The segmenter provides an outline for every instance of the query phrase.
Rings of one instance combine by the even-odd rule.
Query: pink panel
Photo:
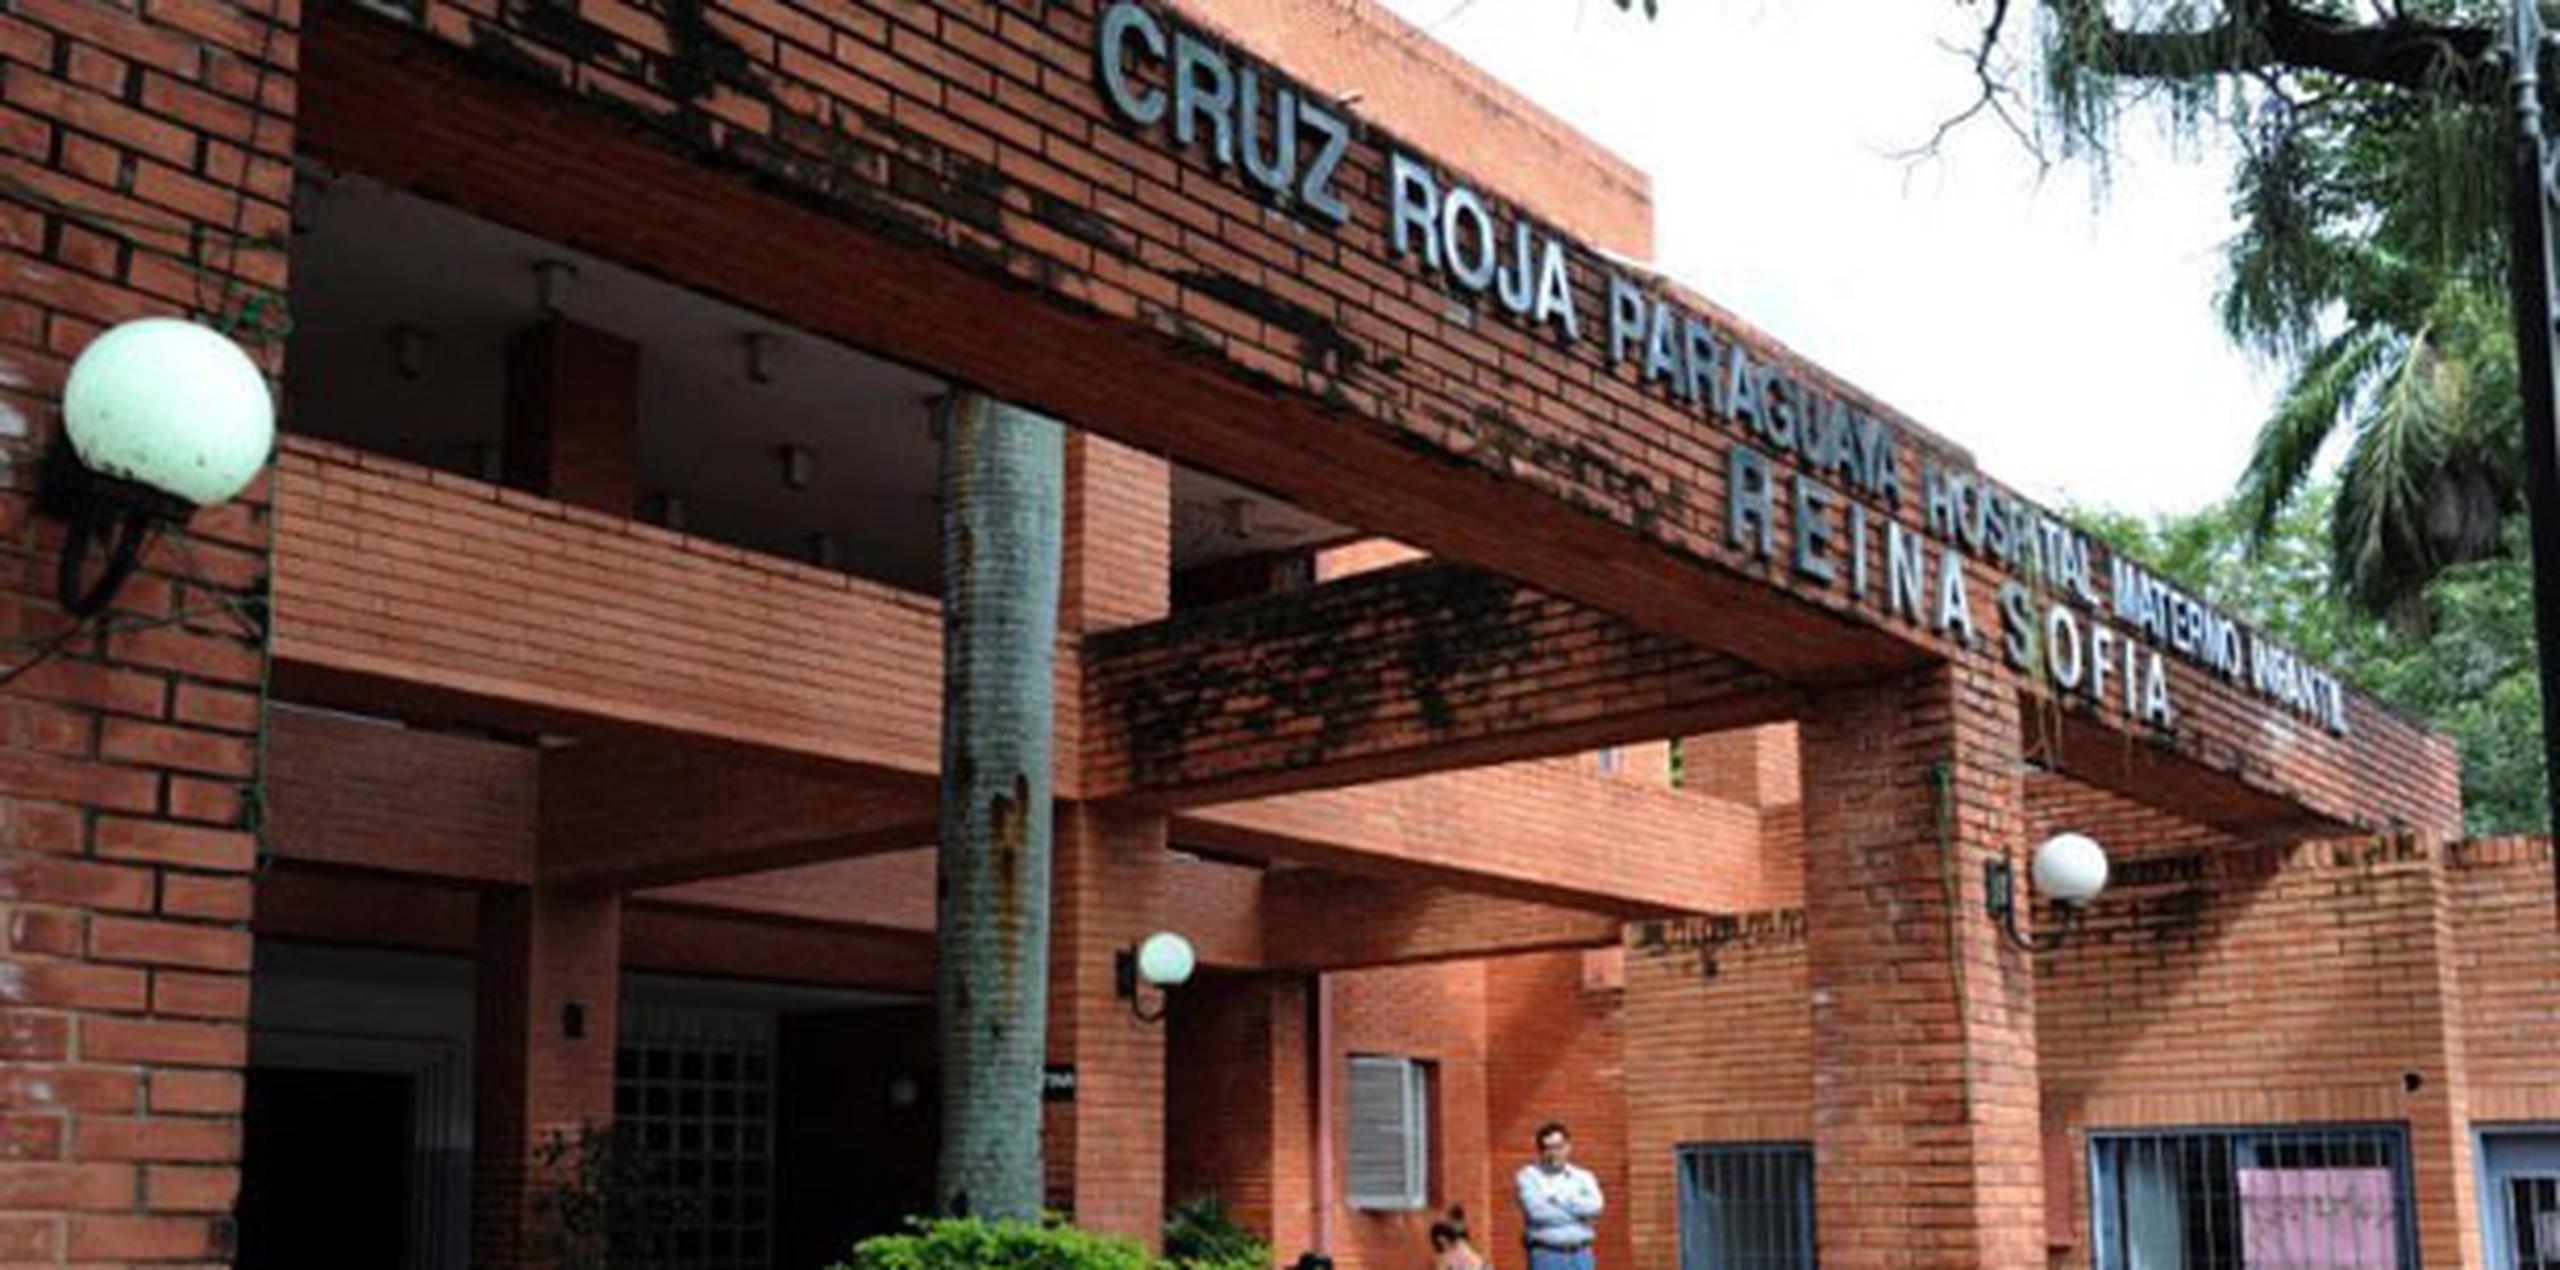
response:
[[[2241,1169],[2237,1176],[2242,1212],[2243,1264],[2251,1270],[2397,1270],[2397,1221],[2392,1172],[2387,1169]]]

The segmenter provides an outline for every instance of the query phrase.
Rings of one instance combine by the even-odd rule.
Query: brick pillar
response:
[[[635,508],[640,350],[636,344],[605,332],[553,318],[519,333],[508,346],[504,459],[507,485],[619,517],[630,516]]]
[[[1141,1024],[1115,990],[1115,954],[1167,925],[1164,907],[1166,823],[1163,815],[1063,802],[1056,815],[1053,870],[1049,1064],[1073,1066],[1078,1084],[1073,1101],[1048,1103],[1044,1120],[1044,1158],[1051,1203],[1084,1227],[1140,1237],[1153,1246],[1159,1234],[1164,1200],[1165,1023]],[[1165,461],[1086,433],[1068,433],[1060,625],[1073,634],[1155,620],[1169,611],[1171,473]]]
[[[130,319],[218,308],[271,377],[281,371],[283,344],[255,319],[282,315],[288,256],[265,242],[288,223],[299,7],[245,0],[178,12],[113,5],[12,6],[0,23],[12,175],[37,193],[0,200],[0,592],[0,634],[12,679],[0,688],[0,1264],[31,1266],[227,1261],[231,1254],[247,1057],[255,805],[264,668],[256,613],[232,607],[265,589],[269,482],[165,535],[102,619],[75,630],[52,596],[64,524],[32,506],[41,454],[60,437],[59,400],[71,361],[102,328]]]
[[[1078,1082],[1073,1101],[1050,1104],[1046,1148],[1053,1204],[1086,1228],[1139,1237],[1154,1245],[1164,1200],[1165,1022],[1141,1023],[1115,989],[1115,955],[1164,925],[1165,821],[1161,815],[1124,812],[1085,803],[1059,807],[1055,839],[1049,1055],[1051,1065],[1073,1065]],[[1146,989],[1150,1008],[1158,1004],[1154,991]]]
[[[2477,1158],[2471,1127],[2468,1050],[2460,980],[2463,957],[2457,929],[2461,902],[2451,872],[2452,843],[2425,843],[2419,848],[2424,852],[2427,907],[2414,962],[2426,971],[2415,986],[2421,1005],[2421,1035],[2412,1039],[2426,1059],[2414,1073],[2420,1084],[2408,1094],[2413,1179],[2421,1262],[2427,1266],[2475,1270],[2487,1263],[2479,1221]]]
[[[1167,461],[1079,430],[1069,430],[1066,451],[1066,500],[1063,524],[1061,619],[1063,627],[1079,633],[1153,621],[1169,612],[1171,484]]]
[[[622,901],[615,895],[567,896],[527,888],[485,893],[479,913],[474,1082],[473,1265],[483,1270],[534,1264],[527,1248],[542,1226],[535,1197],[567,1169],[544,1171],[538,1161],[554,1140],[574,1144],[584,1128],[610,1126],[616,1041]]]
[[[2013,691],[1988,674],[1958,666],[1938,666],[1817,694],[1801,722],[1819,1259],[1828,1270],[1868,1267],[2014,1267],[2041,1265],[2045,1255],[2032,966],[2027,956],[2006,946],[1983,909],[1983,862],[2004,851],[2022,862],[2025,830],[2018,707]],[[1948,773],[1944,821],[1933,771]]]

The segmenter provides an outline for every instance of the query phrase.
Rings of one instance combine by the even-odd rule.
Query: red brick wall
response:
[[[1170,1206],[1214,1194],[1240,1224],[1267,1235],[1273,1231],[1280,1190],[1274,1175],[1274,1154],[1280,1140],[1305,1138],[1305,1120],[1280,1121],[1274,1069],[1291,1061],[1304,1068],[1303,1037],[1285,1026],[1289,1005],[1303,1011],[1303,999],[1276,993],[1273,978],[1256,975],[1205,975],[1186,987],[1173,1005],[1167,1031],[1166,1200]],[[1301,1047],[1293,1053],[1281,1042],[1297,1038]]]
[[[1599,1226],[1595,1254],[1604,1267],[1636,1267],[1629,1210],[1628,1099],[1622,980],[1613,973],[1619,949],[1550,953],[1500,958],[1484,962],[1490,1207],[1468,1211],[1479,1248],[1499,1265],[1517,1259],[1522,1242],[1522,1221],[1511,1189],[1514,1172],[1533,1157],[1533,1132],[1548,1120],[1565,1122],[1574,1138],[1574,1162],[1593,1171],[1610,1206]]]
[[[417,730],[389,723],[280,706],[270,726],[267,850],[296,860],[521,884],[531,879],[539,752],[531,747]]]
[[[745,300],[817,333],[884,350],[1184,461],[1237,474],[1339,520],[1384,532],[1782,670],[1828,675],[1907,664],[1917,649],[1957,650],[1830,591],[1815,595],[1727,546],[1716,510],[1732,423],[1669,404],[1587,339],[1564,348],[1508,321],[1446,322],[1447,294],[1396,259],[1373,215],[1338,233],[1303,233],[1202,160],[1120,129],[1090,84],[1089,13],[1054,5],[1031,15],[989,4],[814,13],[773,5],[714,5],[681,30],[612,4],[581,6],[544,25],[438,2],[417,23],[454,58],[410,58],[421,41],[370,23],[331,21],[306,83],[315,101],[314,152],[404,186],[429,182],[467,208],[539,234],[636,257],[681,283]],[[2172,664],[2179,732],[2138,763],[2109,763],[2108,725],[2068,747],[2064,762],[2254,821],[2283,820],[2295,798],[2332,817],[2438,825],[2452,788],[2447,752],[2361,698],[2352,704],[2353,739],[2334,738],[2191,666]],[[1384,182],[1382,146],[1355,146],[1344,185],[1369,199]],[[1598,321],[1605,268],[1590,259],[1577,273],[1584,313]],[[992,316],[1020,334],[1000,347],[979,335]],[[1975,596],[1990,595],[1990,571],[1975,570]],[[1947,450],[1910,426],[1916,449]],[[713,167],[751,171],[755,187]]]
[[[1491,1213],[1498,1148],[1488,1141],[1486,998],[1491,962],[1441,964],[1332,974],[1333,1046],[1327,1060],[1333,1086],[1334,1146],[1333,1254],[1342,1270],[1387,1270],[1411,1265],[1428,1256],[1427,1228],[1433,1212],[1389,1213],[1355,1211],[1347,1203],[1347,1059],[1354,1055],[1392,1055],[1426,1060],[1434,1064],[1432,1195],[1434,1208],[1460,1203],[1471,1213]]]
[[[2455,950],[2462,1001],[2472,1117],[2480,1121],[2560,1120],[2560,1010],[2560,925],[2556,925],[2552,842],[2504,837],[2456,844],[2444,876],[2453,893]]]
[[[1811,1142],[1812,1134],[1811,1016],[1802,913],[1782,910],[1726,919],[1639,925],[1631,929],[1626,964],[1625,1023],[1627,1182],[1621,1220],[1638,1266],[1674,1265],[1677,1247],[1675,1148],[1684,1143]]]
[[[599,724],[657,728],[921,776],[933,773],[939,733],[940,608],[931,598],[307,438],[293,438],[280,461],[276,652],[292,687],[381,698],[387,707],[465,703],[471,718],[541,730],[590,730]]]
[[[279,299],[287,278],[281,251],[229,244],[282,229],[291,181],[298,5],[161,0],[127,6],[36,0],[0,12],[0,174],[14,189],[0,205],[0,626],[14,680],[0,688],[0,1132],[0,1262],[27,1266],[223,1260],[230,1248],[249,995],[252,828],[264,668],[253,630],[225,606],[260,588],[267,569],[265,485],[161,542],[106,619],[73,635],[51,592],[64,525],[31,507],[38,456],[58,432],[58,396],[71,359],[108,323]],[[58,654],[20,674],[36,646],[60,641]],[[199,239],[213,248],[194,267],[187,252]]]
[[[1601,149],[1531,101],[1370,0],[1333,0],[1320,4],[1272,4],[1246,0],[1200,0],[1195,9],[1261,56],[1293,69],[1335,95],[1351,94],[1349,113],[1378,122],[1470,171],[1503,173],[1510,193],[1545,217],[1598,245],[1636,259],[1650,258],[1654,230],[1648,177],[1632,165]]]

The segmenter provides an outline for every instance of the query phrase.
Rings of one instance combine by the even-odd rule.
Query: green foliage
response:
[[[2344,602],[2328,582],[2328,531],[2338,493],[2335,483],[2315,483],[2277,514],[2263,539],[2253,542],[2251,512],[2234,501],[2190,515],[2147,520],[2105,513],[2077,516],[2085,526],[2179,583],[2268,632],[2371,694],[2451,735],[2461,750],[2467,829],[2479,834],[2548,832],[2531,585],[2522,518],[2509,518],[2504,553],[2445,569],[2420,591],[2427,638],[2414,638],[2403,624],[2368,616]]]
[[[2342,427],[2351,434],[2328,528],[2332,582],[2357,609],[2412,623],[2423,617],[2425,584],[2442,571],[2498,551],[2504,523],[2520,510],[2520,414],[2512,335],[2502,285],[2505,256],[2498,229],[2498,126],[2494,110],[2460,97],[2432,103],[2371,86],[2344,86],[2315,106],[2294,106],[2242,165],[2240,199],[2246,227],[2232,246],[2222,317],[2233,337],[2288,364],[2291,382],[2260,434],[2239,492],[2256,535],[2267,537],[2279,512],[2303,490],[2323,449]]]
[[[1164,1256],[1178,1270],[1266,1270],[1272,1264],[1270,1248],[1249,1230],[1236,1222],[1219,1196],[1207,1192],[1174,1207],[1163,1227]]]
[[[1134,1240],[1092,1234],[1063,1224],[959,1218],[916,1219],[908,1232],[865,1239],[854,1248],[852,1261],[832,1270],[1162,1270],[1161,1264]]]
[[[2229,244],[2221,317],[2232,338],[2286,367],[2290,384],[2261,430],[2238,492],[2251,531],[2263,542],[2306,486],[2333,436],[2349,437],[2328,523],[2328,568],[2335,590],[2358,610],[2423,630],[2429,582],[2448,570],[2495,554],[2518,511],[2520,412],[2504,298],[2507,141],[2503,68],[2489,60],[2507,0],[2417,0],[2383,9],[2334,0],[2041,0],[2044,135],[2063,152],[2094,155],[2099,173],[2126,106],[2166,101],[2171,131],[2186,136],[2220,125],[2240,144],[2232,199],[2243,229]]]
[[[967,1218],[914,1219],[906,1232],[864,1239],[855,1247],[851,1261],[830,1270],[1269,1270],[1269,1247],[1236,1223],[1216,1196],[1202,1196],[1179,1206],[1169,1215],[1164,1229],[1165,1257],[1155,1258],[1134,1240],[1090,1233],[1053,1220],[1038,1223]]]

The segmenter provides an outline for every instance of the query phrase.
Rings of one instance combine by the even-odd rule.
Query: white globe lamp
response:
[[[2099,844],[2083,834],[2065,832],[2051,837],[2037,847],[2030,871],[2037,892],[2059,904],[2074,907],[2084,906],[2095,900],[2108,883],[2109,867],[2106,854]]]
[[[137,565],[145,537],[158,522],[183,523],[196,509],[235,498],[265,467],[275,439],[274,406],[265,378],[236,342],[198,323],[163,316],[124,322],[97,337],[77,356],[64,387],[63,409],[66,443],[48,455],[42,504],[71,522],[58,572],[58,597],[66,610],[84,618],[104,608]],[[85,560],[93,540],[107,542],[107,559],[98,577],[84,583]]]
[[[1189,940],[1174,932],[1158,932],[1141,941],[1136,947],[1120,949],[1115,959],[1117,993],[1129,1003],[1133,1014],[1141,1023],[1161,1022],[1166,1010],[1166,991],[1189,981],[1196,968],[1196,952]],[[1145,987],[1154,989],[1155,1005],[1151,1011],[1145,1002]]]
[[[2106,854],[2099,844],[2083,834],[2064,832],[2048,839],[2036,847],[2029,867],[2035,891],[2056,904],[2062,917],[2057,929],[2029,935],[2019,930],[2019,913],[2027,904],[2017,893],[2018,883],[2005,850],[1984,863],[1985,904],[1988,915],[2010,944],[2033,953],[2059,949],[2085,909],[2095,901],[2107,883],[2109,869]]]
[[[1137,955],[1138,973],[1145,982],[1160,989],[1179,986],[1189,981],[1196,967],[1196,953],[1190,941],[1175,932],[1159,932],[1151,935],[1139,945]]]
[[[84,467],[99,475],[131,482],[201,507],[228,501],[248,485],[265,466],[274,441],[274,410],[266,379],[234,341],[200,324],[172,318],[145,318],[118,325],[91,342],[76,359],[66,384],[63,407],[67,434]]]

